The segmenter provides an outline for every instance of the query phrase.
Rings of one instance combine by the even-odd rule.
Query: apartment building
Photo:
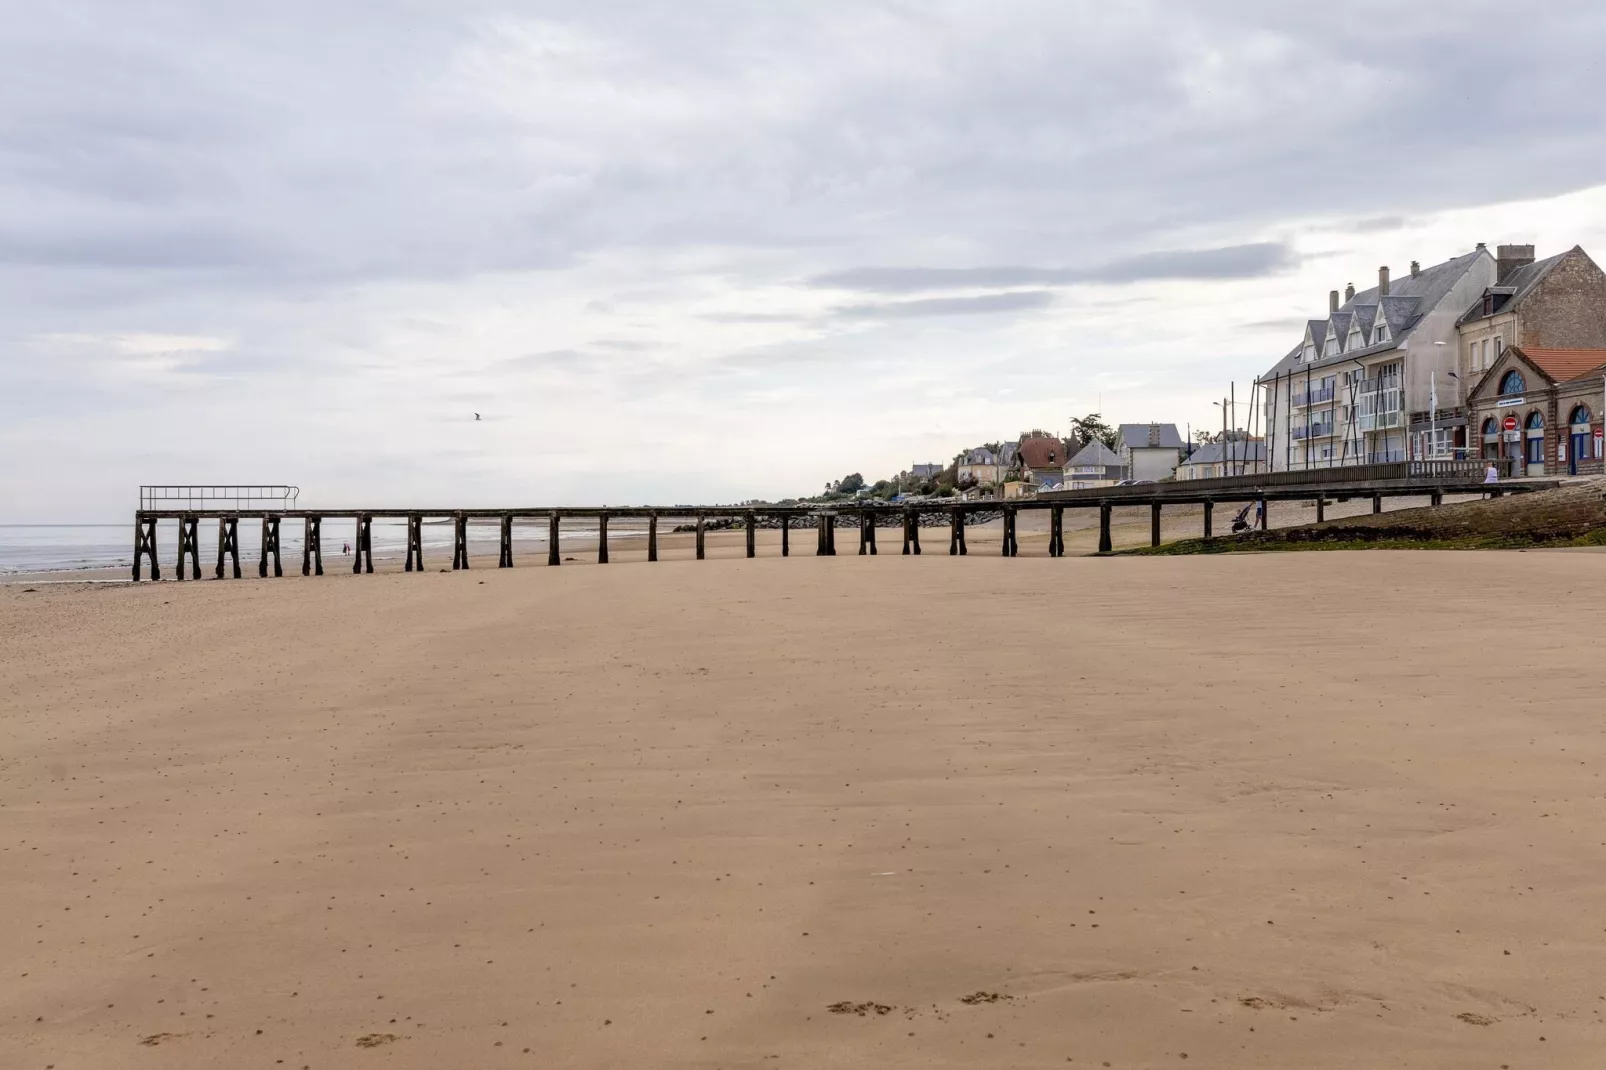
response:
[[[1409,431],[1413,412],[1436,413],[1445,398],[1460,398],[1458,320],[1499,276],[1495,257],[1481,244],[1472,252],[1423,269],[1413,260],[1408,274],[1394,280],[1387,266],[1379,269],[1377,286],[1364,291],[1330,292],[1326,318],[1308,320],[1302,338],[1263,378],[1267,463],[1272,471],[1404,460],[1411,454]],[[1459,423],[1442,429],[1428,449],[1433,456],[1451,456],[1468,445],[1464,414]]]

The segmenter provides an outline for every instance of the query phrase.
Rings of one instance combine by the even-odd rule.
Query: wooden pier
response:
[[[1402,462],[1404,463],[1050,492],[1018,501],[853,502],[836,504],[709,506],[568,507],[535,506],[499,509],[394,508],[299,508],[295,487],[143,487],[136,519],[132,579],[161,579],[157,534],[159,520],[178,522],[177,579],[201,579],[199,524],[218,523],[216,578],[240,578],[239,523],[250,520],[262,525],[257,576],[283,576],[280,526],[286,518],[303,523],[302,575],[323,575],[322,532],[326,518],[353,521],[352,572],[373,573],[372,523],[375,518],[404,519],[407,529],[405,572],[424,570],[423,530],[427,520],[449,520],[453,526],[452,570],[469,569],[468,528],[470,521],[498,521],[500,533],[497,568],[514,567],[513,536],[515,521],[546,523],[549,567],[561,564],[560,540],[565,520],[595,521],[597,563],[608,564],[610,519],[646,519],[646,561],[657,562],[660,521],[692,525],[696,560],[705,559],[705,534],[709,520],[731,520],[743,526],[747,558],[757,555],[756,530],[760,521],[772,522],[781,532],[780,555],[790,557],[793,526],[815,528],[817,556],[835,556],[838,527],[858,527],[858,555],[877,555],[877,529],[901,527],[903,555],[921,555],[922,517],[946,517],[949,556],[967,556],[966,521],[979,513],[1002,514],[1001,556],[1018,556],[1018,515],[1025,510],[1049,512],[1048,555],[1061,558],[1065,552],[1063,512],[1068,509],[1099,510],[1099,553],[1111,552],[1111,519],[1114,508],[1148,505],[1151,516],[1151,545],[1160,545],[1162,511],[1165,506],[1202,505],[1202,536],[1212,537],[1215,504],[1259,503],[1262,528],[1270,501],[1316,499],[1318,522],[1324,519],[1325,500],[1370,499],[1376,513],[1386,497],[1427,496],[1433,506],[1441,504],[1445,494],[1522,493],[1558,487],[1559,480],[1529,480],[1484,484],[1482,462]]]

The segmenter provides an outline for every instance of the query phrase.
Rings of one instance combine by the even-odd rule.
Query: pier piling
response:
[[[1161,543],[1161,515],[1162,507],[1159,502],[1153,502],[1151,506],[1151,547],[1158,547]]]
[[[648,535],[647,558],[648,562],[656,562],[658,558],[658,515],[654,513],[648,517]]]
[[[745,543],[746,557],[750,559],[756,557],[756,514],[750,510],[745,514]]]
[[[1382,505],[1383,497],[1381,493],[1374,493],[1372,496],[1372,512],[1379,515],[1383,510]]]
[[[461,512],[454,515],[454,547],[452,567],[453,571],[467,569],[469,565],[467,542],[467,515]]]
[[[226,516],[219,517],[218,547],[215,579],[224,579],[227,561],[232,557],[232,577],[236,579],[241,578],[238,550],[238,516]]]
[[[1208,500],[1202,503],[1203,523],[1203,537],[1208,539],[1213,537],[1213,510],[1214,502]]]
[[[561,561],[559,548],[560,526],[560,517],[558,513],[553,512],[549,514],[549,528],[548,539],[549,545],[548,566],[558,566]]]
[[[304,521],[303,553],[302,576],[315,575],[320,576],[324,575],[321,557],[321,515],[312,514],[307,516]]]
[[[1316,500],[1316,519],[1318,523],[1325,522],[1325,500],[1319,495]]]
[[[181,581],[185,579],[185,562],[187,553],[192,572],[190,577],[198,581],[201,577],[198,547],[198,517],[190,514],[180,519],[179,536],[179,550],[177,568],[177,578]]]
[[[863,556],[868,554],[869,538],[870,527],[873,522],[869,512],[860,510],[859,519],[859,544],[858,555]]]
[[[1056,505],[1051,509],[1049,553],[1053,557],[1064,557],[1064,534],[1063,530],[1064,510],[1063,506]]]
[[[354,540],[354,557],[353,570],[354,574],[364,573],[373,574],[372,553],[372,516],[367,513],[356,516],[356,530]]]
[[[783,515],[782,520],[781,534],[782,538],[781,545],[781,556],[784,558],[789,556],[790,515]]]
[[[609,517],[607,513],[601,513],[598,517],[598,549],[597,564],[609,564],[608,535],[608,523]]]
[[[500,550],[498,568],[513,568],[513,519],[511,514],[504,514],[500,519]]]
[[[422,556],[422,525],[423,517],[419,514],[409,514],[406,519],[407,527],[407,547],[404,571],[409,572],[417,571],[422,572],[424,567]]]
[[[705,560],[705,515],[699,511],[696,516],[695,533],[695,560]]]
[[[154,517],[142,520],[136,519],[135,527],[136,539],[132,579],[137,582],[141,577],[141,554],[149,556],[151,577],[153,581],[160,580],[160,572],[156,541],[157,521]]]
[[[956,509],[951,512],[950,555],[966,555],[968,551],[965,542],[965,514],[962,510]]]
[[[1259,526],[1262,531],[1268,530],[1269,524],[1269,502],[1267,498],[1263,496],[1258,499],[1259,513]]]
[[[1111,519],[1112,507],[1110,503],[1106,502],[1099,505],[1100,525],[1098,552],[1103,553],[1112,552],[1113,544],[1111,536]]]
[[[272,570],[275,578],[283,577],[280,544],[280,531],[281,517],[274,515],[265,515],[262,520],[259,561],[259,578],[266,578],[268,574],[268,564],[270,555],[273,561]]]

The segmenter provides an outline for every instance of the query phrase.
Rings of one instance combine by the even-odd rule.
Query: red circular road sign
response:
[[[1503,429],[1507,431],[1513,431],[1518,429],[1519,423],[1517,416],[1513,414],[1509,414],[1504,418],[1503,425]]]

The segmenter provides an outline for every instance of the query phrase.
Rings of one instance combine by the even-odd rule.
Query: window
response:
[[[1499,422],[1493,417],[1489,417],[1484,420],[1482,426],[1482,434],[1485,439],[1497,439],[1499,432]]]
[[[1545,459],[1543,430],[1544,426],[1543,415],[1536,410],[1529,414],[1526,421],[1527,450],[1526,459],[1529,465],[1542,465]]]
[[[1504,353],[1505,345],[1503,337],[1496,337],[1494,341],[1495,349],[1495,355],[1496,359]]]
[[[1361,332],[1357,326],[1349,333],[1347,345],[1347,350],[1354,350],[1362,347],[1363,343]]]
[[[1521,394],[1525,392],[1525,381],[1520,372],[1513,370],[1508,372],[1501,378],[1499,393],[1503,395]]]
[[[1339,354],[1339,346],[1337,336],[1333,336],[1326,339],[1324,355],[1329,356],[1333,356]]]
[[[1530,413],[1526,421],[1526,426],[1531,433],[1537,430],[1542,432],[1544,424],[1542,413],[1537,410]]]
[[[1591,412],[1587,405],[1578,405],[1573,409],[1568,422],[1573,425],[1586,425],[1590,423],[1592,418]]]
[[[1374,333],[1374,342],[1383,342],[1389,340],[1389,330],[1386,323],[1380,323],[1377,327]]]

